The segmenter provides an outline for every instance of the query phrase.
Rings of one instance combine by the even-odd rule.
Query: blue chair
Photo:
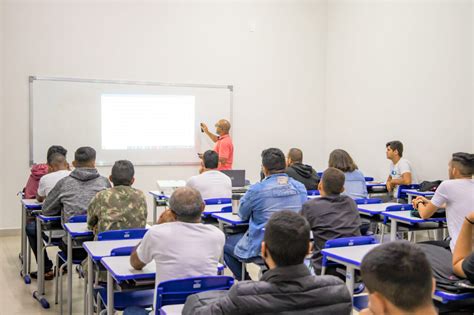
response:
[[[111,256],[130,256],[132,252],[135,247],[136,246],[127,246],[123,247],[115,248],[111,251]]]
[[[68,223],[83,223],[87,222],[87,215],[77,215],[69,218]]]
[[[162,306],[176,304],[184,304],[184,303],[189,295],[212,290],[228,290],[234,283],[234,278],[227,276],[204,276],[202,277],[198,277],[179,279],[161,282],[157,287],[157,292],[155,314],[160,314],[160,309]]]
[[[374,177],[365,177],[365,181],[367,182],[371,182],[374,181]]]
[[[359,199],[354,199],[354,200],[358,205],[361,204],[375,204],[382,203],[382,199],[376,198],[357,198]]]
[[[307,195],[310,196],[319,196],[320,194],[319,190],[307,190]]]
[[[230,198],[212,198],[210,199],[205,199],[204,201],[206,205],[226,204],[230,204],[232,203],[232,199]]]
[[[131,239],[139,239],[143,238],[148,229],[145,228],[136,228],[138,229],[119,230],[115,230],[102,232],[98,234],[98,241],[112,240]]]
[[[408,195],[406,193],[402,192],[402,190],[407,189],[419,189],[420,187],[420,185],[418,184],[413,184],[409,185],[399,185],[399,186],[396,198],[398,202],[399,199],[403,199],[407,200],[408,199]]]
[[[453,293],[439,290],[435,290],[433,298],[444,304],[446,304],[453,301],[463,301],[473,299],[473,306],[474,304],[474,292],[458,293]]]

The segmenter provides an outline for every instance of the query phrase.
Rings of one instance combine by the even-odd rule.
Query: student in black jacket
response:
[[[288,315],[323,314],[350,314],[352,307],[350,294],[342,280],[332,276],[313,276],[304,264],[304,259],[310,250],[310,230],[308,222],[301,216],[291,211],[279,211],[272,215],[266,226],[264,238],[262,245],[262,255],[270,270],[265,273],[260,281],[241,281],[236,284],[228,291],[209,291],[189,296],[185,304],[182,314],[189,315],[246,314],[283,314]]]
[[[301,150],[297,148],[291,148],[287,156],[287,165],[286,172],[289,176],[298,181],[304,184],[307,190],[316,190],[320,179],[316,171],[309,165],[303,164],[303,154]]]

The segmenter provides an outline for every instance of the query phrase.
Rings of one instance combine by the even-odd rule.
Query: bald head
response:
[[[220,135],[224,135],[229,133],[231,126],[230,122],[229,121],[225,119],[221,119],[216,123],[217,133]]]
[[[175,190],[171,196],[169,202],[170,209],[175,213],[178,221],[187,222],[193,223],[200,222],[201,218],[202,211],[204,210],[205,205],[202,198],[200,192],[192,188],[187,187],[183,187]]]
[[[292,148],[289,150],[288,157],[288,158],[291,163],[291,164],[296,163],[302,163],[303,161],[303,153],[300,149],[296,148]]]

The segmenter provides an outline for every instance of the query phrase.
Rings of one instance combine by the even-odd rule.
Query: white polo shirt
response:
[[[137,250],[138,257],[143,263],[147,264],[154,260],[156,265],[156,286],[161,282],[174,279],[201,276],[212,276],[217,275],[217,268],[220,256],[222,256],[225,239],[224,233],[215,226],[199,223],[171,222],[152,226],[146,233]],[[154,301],[156,301],[156,289],[155,296]]]
[[[220,198],[232,198],[232,183],[230,177],[223,173],[217,170],[210,170],[204,172],[201,174],[191,177],[187,182],[185,186],[193,188],[199,191],[203,199]]]
[[[459,234],[465,218],[470,212],[474,211],[474,179],[456,179],[452,180],[445,180],[440,184],[431,200],[432,204],[439,208],[446,205],[446,216],[449,234],[451,237],[450,247],[452,252],[453,251]]]

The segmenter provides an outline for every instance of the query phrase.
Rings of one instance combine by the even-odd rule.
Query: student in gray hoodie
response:
[[[60,180],[50,192],[44,202],[42,209],[43,214],[49,216],[61,215],[62,219],[62,224],[68,222],[69,218],[76,215],[86,215],[88,206],[93,197],[100,191],[111,187],[109,180],[107,178],[100,175],[95,167],[96,151],[90,147],[79,147],[75,153],[75,159],[72,163],[75,168],[70,175]],[[45,255],[45,279],[49,280],[53,278],[52,271],[52,264],[48,257]],[[29,238],[30,244],[36,244],[36,224],[32,227],[27,228],[27,233]],[[74,251],[74,259],[82,259],[85,254]],[[67,250],[66,244],[61,244],[60,249]]]

